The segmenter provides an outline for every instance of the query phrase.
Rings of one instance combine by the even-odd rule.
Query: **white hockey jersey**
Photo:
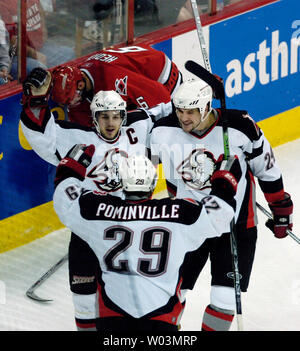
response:
[[[216,161],[224,151],[222,123],[222,114],[226,113],[229,123],[228,130],[230,155],[237,155],[240,161],[242,172],[242,176],[239,182],[236,197],[237,206],[235,219],[237,224],[249,228],[255,226],[257,222],[256,214],[255,183],[254,177],[257,177],[261,188],[268,202],[283,199],[284,195],[282,178],[280,170],[276,164],[272,148],[261,130],[246,111],[234,110],[215,110],[217,120],[202,136],[195,132],[185,133],[179,125],[178,119],[175,113],[157,121],[152,130],[150,140],[151,155],[158,157],[162,163],[168,187],[170,193],[179,197],[188,197],[199,199],[203,196],[202,192],[209,193],[211,189],[210,178],[214,170]]]
[[[206,238],[221,236],[224,226],[229,226],[230,221],[233,217],[234,211],[227,203],[215,196],[208,196],[201,202],[189,199],[176,199],[146,200],[138,202],[128,202],[116,196],[102,195],[95,191],[85,190],[81,187],[83,183],[74,178],[68,178],[58,184],[53,197],[55,210],[61,221],[89,244],[98,258],[101,270],[99,277],[98,300],[100,311],[100,317],[123,316],[139,318],[144,317],[161,320],[173,324],[178,324],[184,305],[184,298],[181,294],[180,288],[185,257],[187,253],[199,248]]]
[[[127,114],[127,125],[121,128],[121,132],[118,138],[113,142],[108,142],[102,139],[94,128],[80,126],[80,125],[66,121],[55,120],[48,107],[40,115],[40,119],[36,119],[34,115],[27,109],[23,109],[21,116],[21,125],[25,136],[35,152],[44,160],[56,166],[59,162],[75,144],[94,144],[96,149],[91,165],[88,168],[85,183],[86,187],[103,192],[110,192],[116,195],[122,195],[120,182],[116,181],[112,182],[110,178],[114,160],[121,157],[127,157],[133,154],[141,154],[145,155],[147,150],[146,146],[147,138],[153,125],[153,120],[145,110],[136,110]],[[34,111],[38,113],[41,111]]]

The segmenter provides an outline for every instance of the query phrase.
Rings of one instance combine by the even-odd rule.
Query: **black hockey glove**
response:
[[[92,157],[95,151],[95,146],[91,145],[87,146],[82,144],[75,144],[69,151],[64,159],[62,159],[57,167],[56,173],[56,177],[54,181],[55,187],[64,180],[69,177],[73,177],[78,179],[82,181],[85,179],[86,172],[86,168],[91,164]]]
[[[229,156],[228,160],[224,160],[224,155],[221,155],[216,163],[216,168],[213,174],[212,174],[210,182],[211,182],[212,188],[211,194],[219,197],[235,208],[235,202],[234,197],[236,193],[238,184],[242,174],[240,164],[237,156]]]
[[[276,238],[283,238],[287,236],[287,229],[292,230],[293,224],[292,219],[293,207],[293,203],[289,194],[285,192],[285,197],[283,200],[270,203],[269,202],[269,206],[271,210],[273,215],[273,219],[269,219],[265,224],[274,234]]]
[[[23,91],[22,104],[27,105],[31,107],[40,107],[47,106],[48,101],[50,96],[50,92],[52,87],[52,76],[50,72],[38,67],[33,69],[23,82]]]

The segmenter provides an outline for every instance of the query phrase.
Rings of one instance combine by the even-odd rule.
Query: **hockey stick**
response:
[[[116,19],[116,24],[115,29],[116,39],[118,42],[121,41],[122,22],[122,14],[123,6],[121,0],[116,0],[115,4],[116,8],[116,16],[115,21]]]
[[[203,59],[205,68],[207,69],[207,71],[211,72],[211,68],[208,54],[204,37],[202,27],[197,4],[196,0],[190,0],[196,25],[197,32],[198,36]]]
[[[207,73],[206,73],[206,78],[211,80],[212,85],[207,82],[214,89],[216,97],[220,100],[222,110],[226,108],[225,90],[222,82],[217,79],[212,73],[209,58],[207,51],[200,18],[199,14],[196,0],[190,0],[192,7],[194,16],[201,50],[205,68]],[[235,222],[234,217],[230,224],[230,239],[232,258],[232,262],[235,294],[236,306],[237,322],[238,330],[243,331],[242,314],[241,295],[240,280],[240,276],[238,266],[238,254],[235,230]],[[227,160],[230,154],[229,146],[228,129],[228,120],[224,116],[222,120],[223,135],[224,151],[224,159]],[[192,64],[193,61],[189,61],[185,63],[185,68],[196,75],[201,78],[201,75],[197,75],[195,71],[191,71],[191,65],[195,68],[196,63]],[[205,80],[204,78],[201,79]]]
[[[112,44],[116,44],[120,42],[122,38],[122,25],[123,9],[123,5],[121,0],[114,0],[113,21],[113,23],[111,37]]]
[[[65,261],[67,261],[68,257],[68,254],[67,254],[61,259],[53,266],[39,279],[29,288],[26,292],[27,297],[40,302],[46,302],[53,301],[50,299],[45,299],[41,298],[34,293],[35,289],[37,288],[47,279],[56,271],[57,271],[60,266],[62,266]]]
[[[273,217],[271,213],[269,212],[262,206],[258,203],[256,201],[256,205],[269,219],[273,219]],[[286,233],[290,236],[299,244],[300,244],[300,239],[294,234],[293,234],[291,230],[287,229]]]

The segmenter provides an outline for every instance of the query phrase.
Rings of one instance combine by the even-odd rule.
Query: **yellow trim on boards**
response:
[[[18,131],[18,135],[20,144],[23,149],[28,150],[32,150],[32,148],[28,141],[27,140],[22,130],[21,123],[22,122],[19,122]]]
[[[270,143],[272,147],[275,147],[293,140],[299,139],[300,135],[300,106],[297,107],[274,116],[261,121],[257,123],[262,130],[263,130],[264,134]]]
[[[0,221],[0,253],[7,251],[26,244],[34,240],[42,237],[54,231],[64,227],[60,221],[54,210],[52,201],[4,219]]]

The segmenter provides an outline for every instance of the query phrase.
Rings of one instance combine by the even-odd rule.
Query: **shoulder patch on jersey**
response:
[[[224,118],[224,115],[228,120],[229,124],[228,126],[232,128],[236,129],[240,131],[248,137],[251,141],[258,140],[262,134],[260,129],[256,123],[246,110],[226,109],[224,110],[219,110],[219,111],[221,115],[219,122],[220,126],[222,123],[222,118]]]
[[[129,126],[134,123],[138,121],[145,120],[146,120],[150,117],[147,112],[141,109],[136,109],[138,110],[131,111],[127,113],[127,119],[126,126]]]
[[[189,198],[184,198],[180,199],[175,199],[176,202],[180,203],[180,205],[181,211],[180,209],[181,219],[182,217],[185,224],[191,224],[195,222],[196,222],[199,217],[203,207],[203,205],[197,201],[193,199]]]
[[[161,118],[155,122],[153,128],[160,127],[175,127],[181,128],[177,117],[176,114],[177,113],[173,113],[168,116]]]
[[[248,118],[252,123],[256,131],[258,138],[260,134],[260,131],[258,126],[251,116],[247,113],[246,114],[242,114],[243,119],[244,118]]]

